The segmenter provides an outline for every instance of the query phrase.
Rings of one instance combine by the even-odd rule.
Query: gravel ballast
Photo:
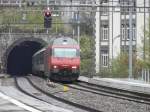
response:
[[[36,89],[30,85],[30,84],[26,78],[18,78],[17,81],[19,87],[24,91],[26,91],[24,92],[30,94],[30,95],[42,100],[43,101],[45,101],[50,104],[60,107],[71,110],[75,112],[87,112],[87,111],[80,109],[77,108],[73,106],[71,106],[68,104],[66,104],[57,100],[46,95]],[[58,87],[57,89],[59,89]]]
[[[73,102],[76,103],[89,107],[102,111],[107,112],[150,112],[150,105],[146,104],[139,103],[131,101],[120,99],[115,98],[101,95],[94,94],[89,92],[86,92],[70,88],[69,87],[69,91],[65,92],[63,92],[63,86],[58,84],[55,84],[56,87],[51,87],[47,86],[47,84],[45,80],[38,77],[32,76],[33,77],[29,77],[32,82],[33,83],[41,89],[56,96]]]

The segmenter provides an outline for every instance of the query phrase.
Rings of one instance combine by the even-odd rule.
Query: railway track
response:
[[[33,91],[30,91],[30,92],[23,87],[18,83],[20,83],[19,79],[20,80],[20,78],[15,78],[16,85],[18,88],[20,90],[26,94],[37,99],[45,102],[48,103],[52,104],[52,100],[51,99],[55,100],[53,99],[58,100],[54,102],[57,103],[54,105],[58,104],[60,106],[61,104],[66,106],[63,107],[72,106],[68,108],[71,109],[75,111],[82,112],[102,112],[102,111],[94,109],[95,108],[91,108],[77,103],[73,102],[67,100],[54,95],[53,93],[47,92],[40,88],[31,81],[30,78],[22,78],[24,79],[20,81],[23,82],[25,83],[22,85],[28,86],[25,88],[32,88]],[[59,104],[58,102],[59,100]],[[44,86],[43,87],[44,89]],[[62,104],[63,103],[65,104]],[[69,105],[66,105],[67,104]],[[74,109],[75,108],[77,109]]]
[[[109,90],[108,91],[104,86],[103,91],[95,90],[91,89],[90,87],[86,88],[80,83],[82,82],[79,82],[75,84],[67,84],[64,85],[70,87],[69,88],[69,91],[65,93],[59,92],[52,92],[52,96],[53,95],[56,97],[67,100],[68,101],[74,102],[78,104],[84,105],[87,109],[87,107],[93,108],[96,110],[98,110],[106,112],[112,112],[112,110],[117,111],[119,110],[123,112],[127,110],[126,109],[125,107],[128,107],[129,110],[134,110],[131,112],[137,112],[137,110],[140,110],[145,112],[149,112],[150,108],[149,102],[148,100],[146,101],[143,99],[138,98],[136,99],[132,93],[132,95],[127,92],[125,93],[127,94],[118,94],[112,92],[115,90]],[[43,84],[36,83],[36,77],[30,78],[32,77],[28,78],[32,80],[30,80],[36,87],[38,84],[41,85]],[[44,91],[46,90],[49,94],[51,91],[52,87],[50,87],[48,86]],[[57,82],[57,85],[61,85],[63,86],[64,84],[59,84]],[[37,78],[39,79],[38,82],[43,79]],[[100,87],[95,87],[93,88],[97,89]],[[40,89],[42,88],[38,86],[39,90]],[[97,85],[93,85],[91,86],[95,86]],[[82,86],[82,87],[80,86],[81,84]],[[89,83],[88,85],[90,85]],[[104,89],[105,88],[105,92]]]
[[[56,87],[51,86],[47,85],[46,81],[45,80],[35,76],[30,76],[26,78],[24,78],[24,79],[26,83],[24,85],[28,86],[27,88],[31,87],[34,88],[37,92],[32,91],[34,97],[37,97],[49,103],[52,103],[52,99],[55,99],[54,104],[58,104],[58,106],[65,104],[67,104],[67,106],[63,106],[66,107],[68,109],[68,105],[71,106],[72,106],[77,109],[75,109],[69,108],[70,109],[76,112],[112,112],[120,110],[122,112],[126,111],[127,108],[129,111],[130,112],[138,112],[136,111],[143,112],[148,112],[150,111],[149,98],[146,100],[146,98],[147,96],[140,97],[138,94],[137,96],[132,93],[132,94],[127,92],[127,91],[123,93],[123,90],[121,93],[121,90],[115,90],[112,88],[101,87],[101,89],[99,86],[90,84],[83,82],[79,82],[72,84],[62,84],[56,83]],[[60,90],[64,85],[69,87],[69,91],[67,92],[63,92],[63,90]],[[44,95],[47,95],[43,98],[44,97],[40,97]],[[60,102],[62,103],[57,103]]]
[[[67,84],[66,86],[70,87],[71,88],[83,91],[89,92],[95,94],[107,96],[121,99],[126,100],[133,101],[139,103],[146,104],[150,105],[150,95],[148,94],[140,93],[129,91],[119,89],[115,88],[107,87],[94,84],[93,84],[87,82],[79,81],[73,84]]]

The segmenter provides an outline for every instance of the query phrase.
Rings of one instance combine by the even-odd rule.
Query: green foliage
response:
[[[150,69],[150,24],[150,20],[147,21],[149,21],[149,25],[148,23],[147,26],[143,26],[145,27],[145,31],[143,29],[143,36],[145,32],[145,38],[144,40],[144,37],[141,37],[142,41],[143,46],[142,44],[142,46],[138,48],[140,53],[141,54],[145,53],[144,56],[146,57],[141,57],[142,64],[142,68],[149,69]]]
[[[145,44],[145,57],[144,64],[144,68],[149,68],[150,70],[150,32],[149,31],[150,27],[148,27],[148,28],[145,32],[146,37],[145,38],[145,43],[143,38],[143,44]],[[150,25],[150,22],[149,23]]]
[[[17,21],[19,21],[21,17],[20,13],[16,13],[18,12],[14,9],[13,8],[9,9],[1,10],[0,17],[0,21],[1,19],[0,23],[6,24],[15,23]]]
[[[105,78],[105,77],[110,78],[114,77],[116,75],[113,75],[111,69],[107,68],[101,68],[100,73],[96,74],[98,76]]]
[[[52,21],[54,21],[52,22],[56,24],[52,24],[52,31],[50,32],[59,33],[64,33],[65,31],[64,25],[59,23],[62,23],[62,21],[60,17],[53,17]]]
[[[96,75],[100,75],[101,77],[105,77],[109,78],[107,77],[112,78],[124,78],[128,77],[128,54],[126,53],[121,53],[121,54],[117,56],[117,57],[112,60],[112,67],[110,68],[101,67],[100,69],[100,73]]]
[[[86,35],[84,35],[80,37],[80,41],[81,55],[81,74],[84,75],[89,75],[92,71],[92,66],[93,62],[92,64],[93,57],[93,53],[94,39],[93,38]]]
[[[112,76],[115,77],[122,77],[120,78],[124,77],[128,77],[128,54],[126,53],[121,53],[117,58],[112,61]]]
[[[100,75],[101,77],[105,77],[118,78],[128,78],[128,73],[129,75],[128,70],[129,65],[128,60],[128,53],[124,53],[126,52],[122,53],[119,55],[119,56],[112,60],[112,68],[101,68]],[[141,60],[139,58],[138,60],[134,54],[133,57],[133,77],[136,78],[138,77],[138,73],[141,71],[142,67],[144,64],[145,63]]]
[[[39,32],[44,30],[44,19],[43,12],[41,12],[43,10],[40,8],[35,8],[29,7],[28,10],[41,10],[41,11],[27,11],[27,12],[19,10],[14,8],[8,9],[4,9],[0,11],[0,23],[8,26],[11,25],[16,25],[12,27],[14,28],[12,29],[16,29],[18,31],[25,31],[30,32],[35,30],[33,29],[38,29]],[[57,16],[58,17],[54,17],[53,16],[52,21],[54,24],[52,24],[51,33],[62,33],[67,32],[66,29],[62,23],[63,23],[61,19],[61,17]],[[23,16],[23,12],[25,14],[26,18],[26,20],[24,21],[22,20]]]
[[[128,70],[129,65],[128,60],[129,58],[127,53],[121,53],[117,58],[112,61],[112,77],[121,78],[127,78],[129,73],[128,72],[129,68]],[[144,64],[142,60],[138,59],[137,59],[136,55],[133,55],[133,66],[132,64],[133,70],[132,68],[133,72],[133,77],[136,78],[138,74],[139,71],[141,71],[143,64]]]
[[[41,12],[28,12],[27,15],[27,19],[28,23],[35,24],[39,23],[43,23],[44,22],[43,15]]]

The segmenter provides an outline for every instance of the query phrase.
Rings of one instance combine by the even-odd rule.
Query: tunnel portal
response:
[[[7,57],[7,63],[6,68],[7,66],[6,70],[7,74],[9,74],[15,76],[19,76],[26,75],[32,73],[32,58],[33,54],[39,50],[43,47],[45,46],[43,45],[39,42],[33,41],[25,41],[21,43],[20,44],[13,47],[9,53]]]

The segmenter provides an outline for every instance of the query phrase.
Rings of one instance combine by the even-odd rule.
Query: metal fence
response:
[[[142,81],[150,83],[150,69],[142,69],[141,74],[141,79]]]

